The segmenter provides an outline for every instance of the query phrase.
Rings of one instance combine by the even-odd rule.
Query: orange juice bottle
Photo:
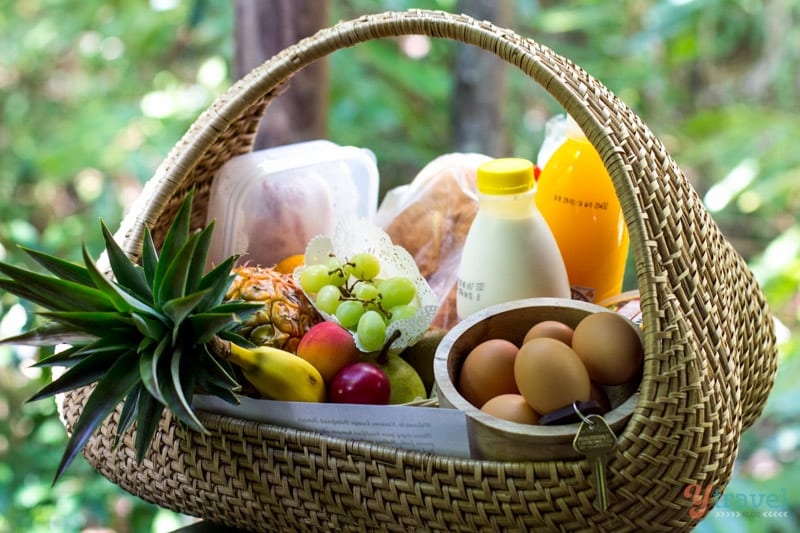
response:
[[[552,154],[543,167],[538,180],[535,196],[537,206],[550,227],[565,263],[573,298],[596,303],[621,292],[629,245],[629,235],[612,181],[597,152],[574,121],[569,117],[565,130],[566,139]]]

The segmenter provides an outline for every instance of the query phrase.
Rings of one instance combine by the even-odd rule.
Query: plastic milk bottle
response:
[[[570,291],[565,266],[552,233],[534,202],[534,175],[532,162],[518,158],[502,158],[486,162],[477,169],[477,183],[479,208],[466,238],[458,271],[457,314],[462,319],[475,312],[495,304],[531,297],[553,297],[570,298]]]

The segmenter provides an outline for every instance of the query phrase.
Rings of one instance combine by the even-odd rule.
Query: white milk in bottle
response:
[[[499,303],[531,297],[549,297],[570,298],[570,290],[565,266],[550,228],[538,210],[534,201],[534,178],[532,162],[518,158],[502,158],[486,162],[478,168],[477,181],[479,209],[466,238],[458,273],[457,314],[462,319],[477,311]]]

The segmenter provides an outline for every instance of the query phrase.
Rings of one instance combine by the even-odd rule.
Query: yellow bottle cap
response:
[[[484,163],[477,168],[477,188],[480,193],[498,195],[512,195],[526,192],[533,188],[535,180],[534,179],[533,162],[522,158],[499,158]]]

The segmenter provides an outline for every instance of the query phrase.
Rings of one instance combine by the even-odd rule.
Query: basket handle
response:
[[[214,172],[231,157],[251,151],[254,135],[268,102],[295,72],[334,51],[379,38],[417,34],[460,41],[489,51],[516,67],[549,92],[576,121],[600,155],[614,183],[628,229],[641,298],[645,331],[645,371],[640,402],[625,434],[647,432],[647,420],[664,412],[663,398],[674,393],[680,397],[676,409],[706,404],[710,394],[718,406],[712,425],[739,430],[758,417],[774,377],[775,345],[772,321],[763,296],[746,265],[723,236],[667,150],[634,113],[610,91],[581,68],[546,47],[506,29],[462,15],[417,9],[366,16],[330,27],[287,48],[237,82],[199,117],[152,177],[116,234],[124,249],[134,258],[139,255],[144,227],[149,225],[157,241],[188,189],[197,188],[197,198],[207,194]],[[699,390],[697,376],[713,375],[714,391]],[[723,453],[734,453],[738,437],[721,444]],[[197,213],[197,226],[204,222],[202,213]]]
[[[485,21],[480,22],[468,16],[438,11],[415,10],[368,15],[327,28],[287,48],[247,74],[211,105],[198,119],[158,169],[139,199],[138,209],[132,208],[136,221],[128,224],[130,231],[123,236],[134,245],[139,240],[134,234],[146,225],[153,227],[172,197],[193,186],[202,185],[186,178],[202,163],[202,172],[211,164],[219,166],[235,154],[215,150],[226,135],[236,136],[240,154],[252,150],[255,117],[260,121],[268,102],[284,89],[284,85],[297,71],[337,50],[375,39],[416,34],[459,41],[485,49],[518,68],[547,90],[578,123],[598,151],[612,176],[624,210],[627,199],[634,199],[632,167],[622,158],[634,131],[641,130],[642,138],[654,143],[658,142],[633,112],[599,82],[573,63],[540,44]],[[629,226],[633,226],[639,212],[626,217]],[[137,250],[127,250],[136,257]]]

